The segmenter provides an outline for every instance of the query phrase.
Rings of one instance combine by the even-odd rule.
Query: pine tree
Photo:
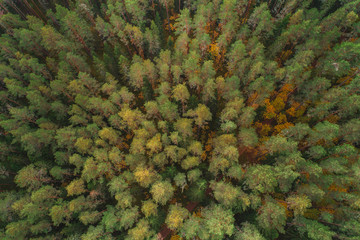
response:
[[[360,102],[359,65],[359,0],[335,1],[262,1],[244,0],[204,1],[142,0],[102,1],[34,0],[6,1],[0,3],[0,239],[195,239],[358,239],[360,235],[358,216],[360,206],[359,183]]]

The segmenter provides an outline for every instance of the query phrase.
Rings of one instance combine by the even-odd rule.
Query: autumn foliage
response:
[[[0,239],[53,239],[112,240],[178,239],[221,240],[310,239],[315,240],[360,239],[360,167],[359,158],[360,130],[360,0],[299,1],[225,0],[212,1],[136,0],[28,0],[20,1],[0,0]]]

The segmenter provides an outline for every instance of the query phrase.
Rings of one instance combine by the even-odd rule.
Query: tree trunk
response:
[[[167,15],[168,27],[169,34],[171,32],[170,23],[169,17],[168,10],[167,2],[165,2],[166,11]]]

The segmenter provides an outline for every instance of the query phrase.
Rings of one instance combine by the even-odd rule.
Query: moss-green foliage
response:
[[[131,0],[68,0],[0,1],[0,239],[154,239],[158,236],[176,239],[272,239],[359,239],[360,181],[359,145],[360,141],[360,17],[360,0],[332,1],[269,1],[221,0],[217,1]]]

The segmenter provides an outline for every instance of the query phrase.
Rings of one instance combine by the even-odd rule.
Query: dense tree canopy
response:
[[[256,240],[273,239],[354,240],[360,238],[360,38],[360,0],[299,1],[225,0],[178,0],[78,0],[0,0],[0,239],[8,240],[77,239],[116,239],[139,240],[151,239]]]

